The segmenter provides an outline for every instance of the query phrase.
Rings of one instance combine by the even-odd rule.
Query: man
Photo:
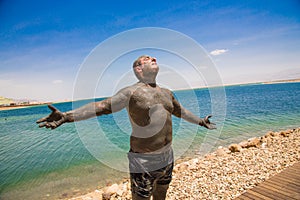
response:
[[[156,78],[159,68],[156,62],[156,58],[145,55],[139,57],[133,64],[133,70],[139,82],[133,85],[120,90],[118,93],[111,97],[98,102],[88,104],[77,109],[62,113],[50,104],[49,107],[52,111],[50,115],[37,121],[37,123],[40,123],[39,127],[44,127],[53,129],[58,127],[65,122],[73,122],[119,111],[125,107],[129,115],[132,128],[132,133],[130,139],[130,151],[128,154],[131,183],[132,199],[150,199],[152,195],[154,200],[165,199],[168,187],[171,181],[174,160],[173,159],[173,151],[171,146],[172,140],[172,115],[181,118],[209,129],[215,129],[215,124],[209,121],[210,115],[203,119],[199,118],[183,107],[179,103],[174,97],[171,91],[167,89],[161,88],[156,84]]]

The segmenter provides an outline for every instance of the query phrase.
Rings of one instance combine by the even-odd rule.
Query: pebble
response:
[[[220,147],[214,152],[206,155],[202,157],[198,156],[195,158],[177,164],[174,168],[173,175],[173,179],[170,185],[167,195],[167,200],[179,200],[188,199],[192,200],[205,199],[233,199],[243,193],[247,190],[254,187],[260,183],[295,163],[300,161],[300,128],[277,132],[268,132],[265,136],[258,138],[252,138],[246,141],[243,141],[238,144],[231,144],[228,148]],[[100,189],[94,192],[82,196],[70,198],[73,200],[91,199],[131,200],[131,196],[129,180],[125,180],[119,184],[114,184],[108,188]]]

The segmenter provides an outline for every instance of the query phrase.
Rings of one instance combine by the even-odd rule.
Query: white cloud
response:
[[[55,84],[60,84],[64,82],[61,80],[53,80],[52,83]]]
[[[226,49],[217,49],[210,52],[210,54],[214,56],[217,56],[225,53],[229,51]]]

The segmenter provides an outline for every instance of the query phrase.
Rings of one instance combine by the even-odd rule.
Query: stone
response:
[[[102,200],[110,200],[111,199],[111,195],[107,193],[103,193],[102,196]]]
[[[238,144],[243,148],[246,148],[248,144],[248,141],[243,141]]]
[[[280,135],[284,137],[288,137],[290,133],[289,131],[282,131],[281,130]]]
[[[123,196],[122,195],[124,191],[121,189],[117,189],[119,190],[115,193],[119,196]]]
[[[178,171],[183,172],[181,171],[186,171],[188,169],[189,165],[189,163],[188,162],[184,162],[180,164],[179,163]]]
[[[251,138],[248,140],[246,148],[254,147],[258,148],[261,144],[262,143],[261,139],[254,137],[255,138]]]
[[[222,148],[218,148],[216,151],[216,155],[219,156],[226,156],[227,154],[228,149],[221,147]]]
[[[265,143],[261,143],[263,144],[261,145],[264,150],[268,145],[268,144],[264,142]]]
[[[290,133],[288,137],[281,136],[279,132],[265,136],[256,139],[252,138],[244,142],[260,141],[261,148],[243,148],[240,144],[232,144],[230,150],[228,148],[220,147],[214,152],[198,158],[190,160],[181,160],[175,165],[174,169],[180,169],[177,173],[173,173],[173,179],[168,190],[167,199],[188,199],[192,200],[205,199],[234,199],[246,190],[256,186],[263,181],[283,170],[285,168],[299,161],[300,155],[300,130],[299,128]],[[72,200],[96,199],[127,200],[131,200],[130,181],[126,180],[116,186],[110,186],[105,189],[106,192],[115,187],[115,194],[105,193],[102,197],[102,190],[94,195],[78,198],[72,198]],[[217,152],[221,155],[226,151],[228,156],[218,156]],[[232,151],[237,152],[241,151],[241,153],[229,153]],[[291,132],[289,130],[285,132]]]
[[[236,144],[231,144],[228,149],[232,152],[235,153],[235,152],[239,152],[243,149],[242,148],[240,145]]]
[[[102,193],[102,198],[106,200],[106,199],[110,199],[110,197],[114,194],[116,194],[119,190],[119,186],[118,184],[114,184],[110,186],[105,189],[103,195]]]
[[[265,138],[269,137],[273,137],[274,136],[274,132],[270,131],[264,136]]]

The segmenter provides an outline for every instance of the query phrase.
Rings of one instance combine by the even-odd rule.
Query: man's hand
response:
[[[203,121],[198,124],[202,126],[203,126],[208,129],[213,130],[211,129],[216,129],[216,125],[215,127],[216,124],[209,121],[209,118],[213,117],[211,116],[213,115],[209,115],[207,116],[202,120]]]
[[[48,106],[49,108],[52,112],[49,116],[39,119],[39,120],[35,122],[38,123],[40,128],[44,127],[54,129],[56,128],[65,122],[66,122],[65,115],[52,105],[49,104]]]

